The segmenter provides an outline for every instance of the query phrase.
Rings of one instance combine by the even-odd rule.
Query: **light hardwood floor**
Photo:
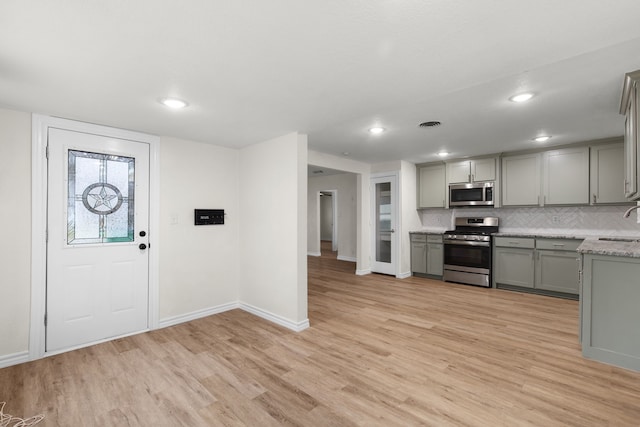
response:
[[[335,254],[309,258],[309,316],[312,327],[298,334],[238,310],[0,370],[0,401],[7,400],[6,412],[24,417],[44,412],[47,426],[205,426],[230,425],[269,426],[286,425],[317,426],[640,426],[640,374],[582,359],[577,339],[578,302],[413,278],[400,280],[380,275],[354,276],[354,264],[335,260]]]

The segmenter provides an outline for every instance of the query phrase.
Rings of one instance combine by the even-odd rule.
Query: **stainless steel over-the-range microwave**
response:
[[[474,182],[476,183],[458,184],[449,184],[449,207],[479,206],[494,207],[494,196],[493,192],[494,186],[494,182]]]

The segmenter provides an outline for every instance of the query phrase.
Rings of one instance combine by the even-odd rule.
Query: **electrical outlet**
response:
[[[176,214],[171,214],[170,217],[170,225],[175,225],[179,223],[178,215]]]
[[[561,223],[560,222],[560,220],[558,216],[554,215],[551,219],[552,219],[552,223],[557,224]]]

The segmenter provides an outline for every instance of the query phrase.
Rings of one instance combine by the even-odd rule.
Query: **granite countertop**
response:
[[[585,235],[579,235],[563,233],[545,233],[523,232],[499,232],[491,234],[496,237],[512,237],[535,238],[543,238],[566,239],[585,239],[589,237]]]
[[[443,234],[443,233],[448,230],[444,228],[427,228],[423,229],[411,231],[410,230],[409,234]]]
[[[622,241],[600,240],[596,237],[589,237],[578,247],[577,251],[580,253],[587,254],[606,255],[623,257],[640,258],[640,238],[628,238],[630,239],[634,239],[634,241]]]
[[[577,253],[615,256],[636,258],[640,258],[640,236],[622,236],[598,235],[570,234],[570,232],[551,233],[519,232],[514,231],[512,232],[502,232],[494,233],[493,236],[500,237],[550,238],[559,239],[575,239],[584,240],[577,249]],[[599,240],[603,238],[612,240]]]

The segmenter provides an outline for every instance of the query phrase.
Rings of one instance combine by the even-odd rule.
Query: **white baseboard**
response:
[[[160,320],[159,324],[159,328],[163,328],[194,320],[216,314],[235,309],[240,308],[240,305],[238,301],[224,304],[209,308],[171,317]]]
[[[357,259],[353,257],[350,257],[339,255],[337,257],[338,260],[352,262],[357,262]]]
[[[319,252],[308,252],[308,256],[320,257],[321,255],[321,253]]]
[[[308,318],[300,322],[294,322],[281,316],[272,313],[246,303],[240,302],[239,307],[241,309],[264,319],[272,322],[297,332],[301,331],[308,328],[310,325]]]
[[[3,368],[19,364],[29,362],[29,351],[24,351],[16,353],[0,356],[0,368]]]
[[[356,275],[367,275],[372,273],[371,269],[365,269],[361,270],[356,270]]]
[[[412,276],[412,273],[410,272],[404,272],[406,273],[401,273],[397,275],[396,274],[396,278],[400,279],[404,279]]]

